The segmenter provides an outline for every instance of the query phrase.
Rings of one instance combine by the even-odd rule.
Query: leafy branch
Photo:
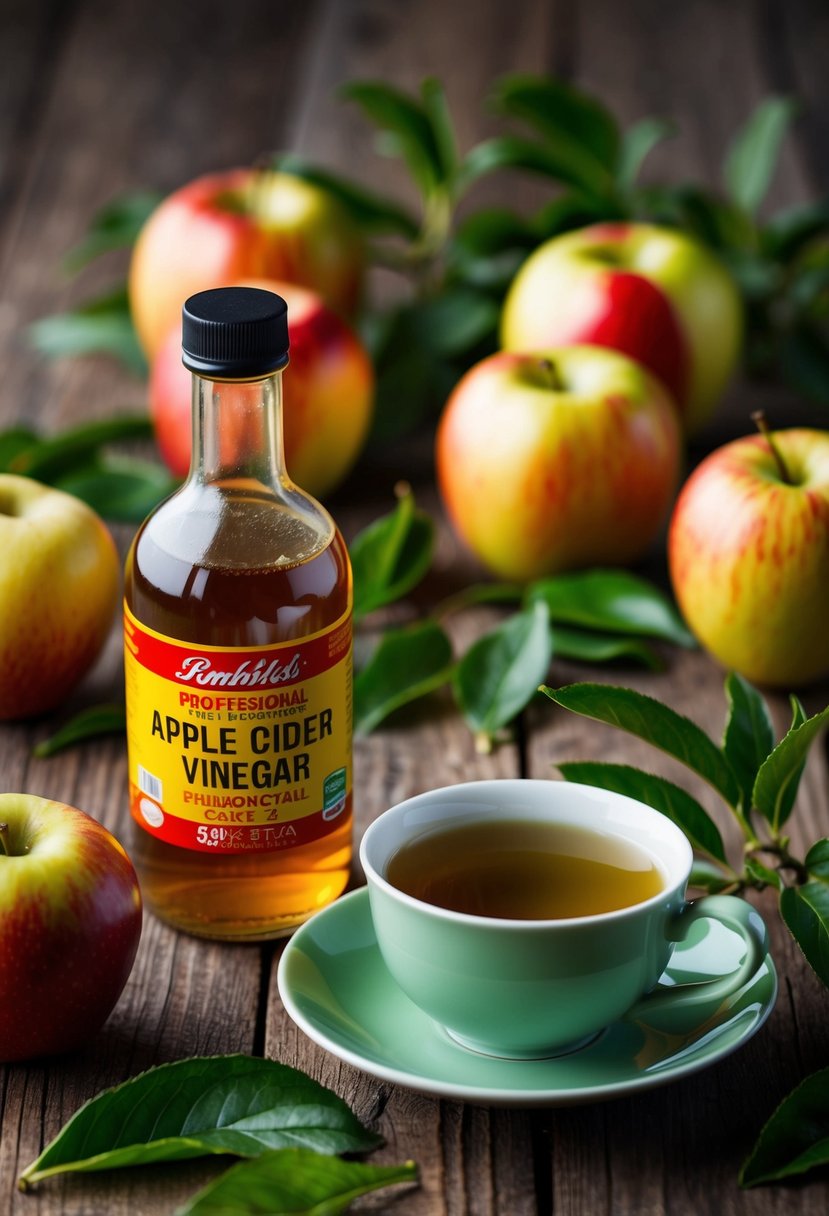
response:
[[[695,872],[695,882],[709,890],[740,894],[769,887],[776,890],[781,918],[818,978],[829,988],[829,837],[817,840],[802,858],[795,855],[787,828],[810,748],[829,721],[829,707],[809,718],[797,697],[791,696],[792,718],[789,730],[776,742],[769,707],[759,691],[734,672],[725,680],[728,712],[722,743],[718,747],[698,725],[659,701],[630,689],[586,682],[555,689],[543,685],[541,691],[562,708],[621,729],[653,745],[687,767],[717,792],[740,828],[743,839],[742,857],[733,864],[727,858],[719,828],[693,795],[659,776],[628,766],[595,762],[568,762],[557,765],[564,778],[635,797],[668,815],[686,834],[706,865]],[[765,1128],[740,1177],[744,1186],[782,1178],[829,1162],[829,1088],[826,1069],[794,1090]]]

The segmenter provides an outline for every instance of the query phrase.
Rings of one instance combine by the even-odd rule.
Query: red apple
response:
[[[86,505],[70,495],[24,477],[4,474],[0,476],[0,720],[21,719],[46,711],[61,703],[95,661],[110,629],[119,597],[120,563],[112,537],[99,517]]]
[[[142,906],[135,872],[122,846],[96,821],[80,810],[28,794],[1,794],[0,799],[0,1061],[7,1062],[60,1053],[80,1046],[97,1032],[111,1012],[130,974],[141,934]]]
[[[686,433],[697,431],[712,413],[739,358],[742,333],[742,310],[737,288],[723,265],[704,246],[682,233],[642,223],[598,224],[550,239],[531,255],[518,272],[505,299],[501,332],[504,349],[533,350],[555,345],[590,343],[617,349],[642,363],[663,380],[680,408]]]
[[[714,451],[696,468],[679,495],[670,525],[668,552],[674,592],[687,623],[703,646],[724,666],[761,685],[792,688],[829,674],[829,431],[792,429],[776,432],[771,441],[761,434],[740,438]],[[771,443],[776,444],[782,464],[776,459]]]
[[[198,178],[167,197],[150,216],[139,235],[133,251],[129,279],[130,308],[137,333],[147,358],[151,361],[180,317],[183,301],[196,292],[235,283],[247,277],[287,280],[314,289],[331,307],[347,316],[354,312],[361,296],[364,265],[363,239],[343,206],[329,193],[292,175],[238,168]]]
[[[314,495],[325,495],[341,482],[358,457],[367,436],[373,407],[374,377],[371,361],[357,336],[316,294],[286,283],[248,280],[243,284],[276,292],[287,301],[291,360],[284,373],[284,431],[286,463],[291,476],[299,486]],[[181,324],[179,319],[152,364],[149,390],[151,415],[161,456],[174,475],[184,476],[189,469],[191,449],[191,375],[181,364]]]
[[[464,376],[449,399],[438,428],[436,456],[439,488],[449,518],[460,537],[486,566],[500,578],[524,580],[595,563],[623,564],[642,556],[656,536],[669,509],[678,474],[681,443],[676,410],[665,388],[640,365],[616,352],[586,345],[536,353],[503,352],[485,359]]]

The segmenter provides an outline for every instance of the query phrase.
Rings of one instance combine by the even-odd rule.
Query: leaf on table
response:
[[[104,704],[90,707],[82,711],[65,723],[52,735],[32,748],[33,755],[39,758],[48,758],[69,747],[88,740],[110,734],[123,733],[126,729],[126,710],[124,704]]]
[[[732,806],[736,806],[739,796],[737,781],[726,758],[707,735],[692,721],[655,699],[630,689],[603,684],[579,683],[556,689],[545,687],[541,690],[552,700],[575,713],[615,726],[643,739],[675,758],[702,777]]]
[[[539,602],[508,618],[475,642],[461,659],[455,671],[454,684],[456,698],[467,723],[475,734],[480,751],[490,751],[495,734],[510,723],[525,707],[546,675],[553,654],[547,606]]]
[[[829,1164],[829,1068],[825,1068],[806,1078],[782,1101],[764,1127],[739,1176],[740,1185],[746,1188],[795,1176],[818,1166]]]
[[[814,881],[801,886],[785,887],[780,894],[780,910],[782,918],[810,965],[824,985],[829,986],[829,887],[821,881]]]
[[[73,310],[40,319],[29,327],[30,338],[35,348],[45,355],[53,358],[95,354],[105,354],[117,357],[134,375],[146,377],[147,365],[132,323],[126,288],[119,288],[84,304]]]
[[[349,213],[358,227],[368,234],[379,235],[391,234],[413,239],[419,231],[419,225],[412,215],[398,202],[378,194],[343,177],[315,165],[292,153],[285,153],[273,158],[272,165],[275,170],[291,174],[325,190],[338,200]]]
[[[804,863],[811,877],[829,884],[829,838],[823,838],[813,844],[804,859]]]
[[[723,737],[723,750],[734,771],[740,788],[742,809],[747,813],[751,810],[754,784],[760,767],[772,750],[775,743],[773,726],[767,704],[761,694],[741,676],[732,672],[727,677],[725,686],[729,707],[729,713]]]
[[[705,853],[719,862],[728,863],[720,831],[705,809],[686,791],[668,780],[630,766],[596,762],[569,762],[556,765],[567,781],[583,783],[623,794],[652,807],[667,816],[684,832],[695,850]]]
[[[434,546],[434,523],[428,514],[416,508],[413,494],[408,490],[401,496],[395,509],[360,531],[349,546],[354,582],[354,620],[358,621],[371,612],[403,597],[422,579],[431,564]]]
[[[380,1139],[365,1128],[339,1097],[300,1071],[273,1061],[242,1055],[229,1055],[188,1059],[160,1065],[100,1094],[81,1107],[20,1178],[24,1187],[61,1172],[88,1172],[162,1161],[180,1160],[212,1154],[257,1156],[267,1149],[299,1146],[330,1154],[365,1151],[376,1146]]]
[[[132,245],[149,216],[161,200],[162,196],[156,192],[138,191],[124,194],[107,203],[93,218],[83,239],[64,256],[63,268],[72,275],[101,254]]]
[[[735,137],[727,153],[723,170],[724,178],[730,197],[749,214],[754,213],[764,199],[776,168],[783,139],[796,108],[792,100],[782,97],[769,97],[760,103],[743,128]]]
[[[658,144],[676,133],[676,125],[668,120],[655,117],[646,117],[632,125],[623,135],[618,159],[617,180],[620,187],[625,190],[631,189],[634,185],[646,158]]]
[[[659,655],[642,640],[629,636],[621,636],[614,634],[582,631],[559,625],[553,625],[553,643],[555,656],[596,665],[620,660],[636,662],[651,670],[660,670],[664,665]]]
[[[254,1160],[239,1163],[201,1190],[175,1212],[174,1216],[333,1216],[346,1211],[354,1200],[373,1191],[397,1184],[418,1182],[417,1167],[411,1162],[396,1166],[378,1166],[324,1156],[309,1150],[292,1148],[266,1153]]]
[[[610,569],[598,569],[542,579],[530,585],[527,592],[528,602],[543,600],[548,606],[553,624],[568,624],[590,629],[658,638],[689,648],[697,645],[668,597],[651,583],[626,571]]]
[[[793,726],[763,762],[757,774],[752,795],[752,804],[776,831],[786,822],[791,812],[810,746],[829,720],[829,707],[810,718],[802,720],[802,706],[795,700]]]
[[[440,618],[476,605],[490,603],[520,603],[524,593],[524,586],[516,583],[480,583],[467,586],[442,601],[435,610],[435,615]]]
[[[153,429],[150,419],[145,415],[120,415],[69,428],[55,435],[40,439],[32,445],[23,449],[11,460],[9,470],[48,483],[81,467],[86,467],[103,446],[117,442],[152,439]]]
[[[87,467],[66,474],[54,480],[53,485],[78,497],[104,518],[113,521],[129,523],[141,523],[154,508],[180,485],[180,481],[176,479],[160,464],[129,457],[111,457],[98,459]]]
[[[406,628],[387,631],[366,665],[354,679],[354,729],[359,734],[368,734],[393,711],[437,689],[451,678],[453,666],[451,642],[441,627],[433,621],[424,621]]]
[[[620,136],[618,125],[612,113],[596,98],[550,76],[517,73],[505,76],[496,83],[493,99],[494,105],[500,112],[523,121],[537,130],[545,140],[555,146],[567,140],[586,162],[588,157],[600,171],[610,174],[615,170],[619,154]]]

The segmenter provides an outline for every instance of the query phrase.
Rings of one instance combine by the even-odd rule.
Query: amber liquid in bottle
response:
[[[187,483],[146,521],[137,535],[127,561],[125,594],[129,608],[142,624],[172,639],[222,647],[262,646],[306,637],[336,623],[350,607],[352,575],[344,542],[325,509],[290,483],[282,465],[279,373],[261,383],[219,383],[194,377],[194,465]],[[258,940],[285,935],[342,892],[350,876],[352,807],[350,797],[330,834],[309,843],[269,852],[212,855],[166,843],[133,824],[132,854],[146,903],[160,918],[192,934],[226,940]]]

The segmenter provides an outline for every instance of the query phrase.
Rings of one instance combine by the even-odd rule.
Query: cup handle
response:
[[[768,937],[765,925],[758,912],[742,898],[724,895],[711,895],[687,904],[675,915],[667,932],[671,941],[680,942],[686,938],[693,924],[702,919],[710,919],[718,921],[741,936],[746,946],[745,958],[737,969],[723,976],[710,980],[663,986],[659,985],[634,1005],[627,1016],[635,1019],[656,1013],[669,1012],[677,1005],[685,1009],[703,1004],[720,1003],[743,987],[756,972],[766,956],[768,945]]]

